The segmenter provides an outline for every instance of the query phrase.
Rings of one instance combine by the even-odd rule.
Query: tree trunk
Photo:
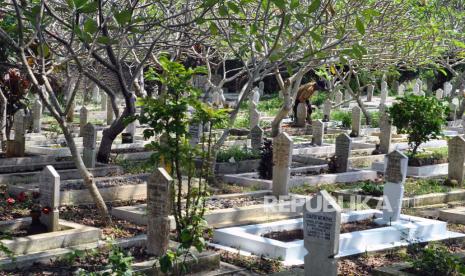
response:
[[[282,93],[284,102],[281,108],[273,120],[271,125],[272,127],[271,133],[271,137],[275,137],[279,134],[280,130],[280,125],[283,119],[288,115],[291,110],[293,106],[292,98],[291,97],[289,92],[290,88],[286,87]]]
[[[112,123],[110,127],[103,130],[102,137],[99,149],[97,156],[97,161],[103,163],[109,163],[110,159],[111,149],[113,142],[119,134],[123,132],[126,126],[124,120],[131,116],[135,116],[135,103],[130,100],[126,100],[126,107],[120,117]]]
[[[78,151],[74,140],[67,126],[63,123],[59,122],[66,140],[67,141],[67,145],[70,150],[73,160],[78,171],[83,179],[84,183],[92,197],[100,214],[106,223],[109,224],[111,223],[111,217],[107,207],[97,187],[93,176],[86,167],[79,152]]]
[[[6,97],[4,95],[2,90],[0,88],[0,136],[1,148],[3,152],[6,152],[6,142],[7,138],[6,135],[7,115],[6,111],[7,101]]]

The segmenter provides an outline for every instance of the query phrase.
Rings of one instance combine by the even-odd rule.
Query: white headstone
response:
[[[250,136],[251,134],[251,146],[253,150],[258,150],[262,147],[263,139],[264,132],[262,128],[261,129],[258,125],[251,129]]]
[[[420,95],[420,87],[418,83],[415,83],[413,89],[413,94],[416,95]]]
[[[25,136],[26,128],[25,130],[26,124],[25,113],[23,109],[19,109],[14,115],[14,126],[15,134],[14,139],[16,143],[15,148],[15,155],[16,157],[20,157],[24,156],[25,150]]]
[[[324,102],[323,109],[323,120],[324,122],[328,122],[330,121],[331,111],[332,105],[330,100],[328,99],[327,98]]]
[[[351,138],[345,133],[341,133],[336,139],[335,153],[337,166],[336,170],[338,173],[347,172],[349,171],[349,159],[351,152],[352,147],[352,143]]]
[[[351,137],[358,137],[360,136],[361,128],[361,110],[359,106],[354,106],[352,109],[352,125],[351,123],[352,128]]]
[[[88,111],[86,107],[84,106],[82,106],[80,110],[80,127],[79,136],[83,136],[83,130],[84,126],[88,123]]]
[[[449,114],[449,118],[447,118],[451,121],[455,121],[456,119],[457,107],[454,103],[450,103],[449,106],[450,113]]]
[[[273,174],[272,185],[273,195],[277,197],[282,196],[287,196],[288,194],[289,187],[290,169],[292,161],[293,142],[290,136],[287,133],[283,132],[276,136],[273,140]]]
[[[371,102],[373,97],[374,87],[374,85],[370,84],[367,87],[367,100],[365,101],[370,102]]]
[[[445,82],[444,85],[444,96],[446,97],[451,96],[452,91],[453,87],[451,83],[449,82]]]
[[[388,86],[386,81],[382,81],[381,84],[381,91],[380,100],[380,104],[385,104],[386,102],[386,101],[388,94]]]
[[[296,126],[299,127],[304,127],[306,126],[307,112],[307,105],[304,103],[298,103],[297,109],[296,120]]]
[[[392,131],[392,127],[389,116],[386,112],[381,112],[380,117],[380,149],[381,153],[386,154],[390,153],[391,147]]]
[[[339,245],[341,221],[341,208],[326,190],[320,191],[305,204],[303,216],[304,238],[304,246],[308,253],[304,258],[305,264],[305,275],[320,276],[337,276],[337,260],[335,257],[339,252]]]
[[[101,97],[100,96],[100,87],[99,89],[98,85],[95,85],[92,90],[92,101],[95,102],[99,102]]]
[[[90,123],[88,123],[82,128],[83,146],[83,161],[86,167],[89,168],[95,168],[96,162],[96,145],[97,133],[96,129],[94,125]]]
[[[260,114],[255,105],[253,103],[250,110],[249,109],[250,115],[249,113],[250,119],[250,129],[252,129],[256,126],[259,125],[260,121]]]
[[[171,215],[171,188],[173,180],[164,168],[157,168],[154,173],[150,175],[147,184],[147,249],[148,253],[159,257],[165,254],[169,246],[170,234],[170,220],[169,216]]]
[[[406,89],[404,84],[400,84],[398,88],[398,96],[402,96],[400,97],[404,96],[405,92],[405,88]]]
[[[40,176],[40,204],[42,208],[42,213],[40,217],[41,222],[46,226],[49,232],[60,231],[59,220],[59,212],[58,208],[60,203],[60,177],[56,170],[51,165],[47,165],[42,172]]]
[[[312,123],[312,144],[319,146],[320,146],[323,144],[324,132],[324,124],[321,120],[317,120]]]
[[[33,106],[32,114],[33,118],[33,132],[36,133],[40,133],[41,131],[41,127],[42,109],[42,104],[40,100],[39,99],[35,99]]]
[[[448,178],[452,180],[456,180],[458,182],[458,186],[463,186],[464,174],[465,152],[465,139],[460,136],[456,136],[448,141],[448,161],[449,159],[448,168]]]
[[[437,89],[435,95],[438,100],[441,100],[443,97],[444,91],[442,89],[438,89],[438,91]]]
[[[384,203],[383,210],[382,224],[389,224],[398,221],[400,216],[404,191],[404,185],[407,173],[408,159],[404,154],[397,150],[396,150],[385,156],[385,182],[383,196]]]

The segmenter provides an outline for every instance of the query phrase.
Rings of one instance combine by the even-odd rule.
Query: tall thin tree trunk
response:
[[[6,135],[7,115],[6,111],[7,101],[6,97],[4,95],[2,90],[0,88],[0,138],[1,148],[3,152],[6,152],[6,141],[7,139]]]
[[[100,214],[107,224],[111,223],[111,217],[107,207],[97,187],[95,182],[94,177],[89,171],[85,165],[80,154],[77,149],[75,142],[66,124],[65,123],[59,122],[61,128],[62,128],[64,136],[67,142],[67,145],[71,152],[72,157],[76,167],[79,173],[83,179],[85,185],[92,197]]]

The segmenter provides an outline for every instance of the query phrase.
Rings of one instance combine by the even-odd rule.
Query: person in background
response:
[[[324,81],[320,80],[319,81],[306,83],[307,84],[302,85],[299,89],[296,96],[293,108],[293,113],[294,121],[298,120],[297,119],[297,107],[299,103],[305,103],[307,107],[307,123],[311,124],[311,120],[312,108],[310,100],[316,91],[326,91],[326,85]]]

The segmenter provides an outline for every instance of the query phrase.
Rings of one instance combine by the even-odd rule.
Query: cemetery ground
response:
[[[319,198],[321,191],[327,191],[341,208],[342,222],[336,230],[343,244],[351,244],[358,234],[380,231],[385,235],[394,237],[397,230],[392,229],[391,222],[377,223],[383,216],[383,200],[394,195],[385,193],[392,181],[401,181],[402,193],[396,195],[393,201],[401,215],[398,220],[418,220],[425,230],[413,231],[405,242],[395,239],[386,243],[374,236],[361,245],[353,244],[354,248],[343,246],[336,267],[339,275],[397,275],[401,272],[422,275],[425,267],[437,265],[430,262],[430,255],[443,258],[448,262],[460,267],[465,251],[462,235],[465,231],[465,219],[461,219],[461,206],[465,206],[465,191],[450,175],[450,161],[456,151],[451,151],[452,141],[461,141],[459,131],[443,128],[444,134],[425,143],[418,154],[414,155],[408,151],[408,136],[404,134],[391,134],[387,153],[398,154],[407,160],[399,171],[401,178],[386,179],[385,174],[396,170],[388,169],[390,157],[378,151],[384,132],[379,130],[380,119],[374,120],[371,126],[359,126],[359,137],[349,137],[358,118],[354,116],[350,107],[332,111],[329,122],[321,123],[321,112],[317,109],[313,114],[313,124],[297,128],[290,119],[282,127],[283,131],[268,149],[263,144],[263,139],[269,136],[270,119],[264,117],[259,120],[259,128],[253,128],[249,125],[237,125],[217,155],[215,169],[215,182],[207,187],[204,218],[210,227],[201,233],[208,246],[203,253],[193,251],[197,259],[188,262],[191,272],[203,275],[244,275],[266,274],[287,275],[307,275],[302,253],[281,256],[271,249],[257,250],[233,243],[220,232],[243,227],[257,229],[256,240],[265,239],[269,242],[294,244],[306,239],[304,227],[284,226],[302,217],[304,209],[301,204],[289,210],[273,212],[269,208],[278,206],[290,208],[294,201]],[[93,163],[96,183],[112,215],[112,223],[108,224],[99,214],[71,161],[69,152],[55,150],[66,147],[61,133],[54,132],[47,127],[53,123],[48,119],[43,122],[42,135],[26,133],[25,157],[14,157],[1,163],[0,226],[3,244],[8,248],[0,259],[3,271],[0,275],[32,274],[37,275],[67,275],[80,271],[84,273],[114,271],[125,268],[135,273],[154,273],[159,265],[156,257],[147,247],[149,228],[162,224],[147,225],[150,215],[147,205],[158,201],[147,197],[161,176],[154,176],[155,165],[149,158],[154,152],[141,134],[148,126],[136,125],[132,143],[117,143],[112,150],[112,162],[108,164]],[[23,246],[19,245],[22,238],[31,238],[29,222],[38,203],[42,215],[59,214],[60,227],[54,233],[66,232],[64,225],[75,225],[77,232],[90,231],[84,236],[72,236],[57,245],[48,240],[39,240],[48,246],[38,246],[29,241]],[[279,107],[276,97],[264,98],[257,107],[261,115],[273,115]],[[177,236],[174,217],[169,214],[163,223],[169,226],[169,248],[176,248]],[[90,108],[95,126],[106,124],[98,105]],[[58,204],[54,206],[41,204],[43,196],[42,190],[51,195]],[[59,190],[49,191],[43,190],[43,181],[59,183]],[[97,140],[100,132],[97,127],[88,127],[91,139]],[[83,150],[94,145],[83,132],[82,144]],[[247,120],[247,106],[242,110],[238,121]],[[186,195],[188,187],[186,181],[182,186],[182,197]],[[370,111],[374,118],[380,118],[380,111]],[[261,174],[272,171],[271,180]],[[275,201],[274,196],[282,196],[282,201]],[[271,225],[277,223],[285,225],[277,228]],[[78,130],[82,122],[74,121]],[[51,169],[49,179],[43,176]],[[259,147],[254,149],[253,143],[258,143]],[[428,235],[431,230],[438,235]]]

